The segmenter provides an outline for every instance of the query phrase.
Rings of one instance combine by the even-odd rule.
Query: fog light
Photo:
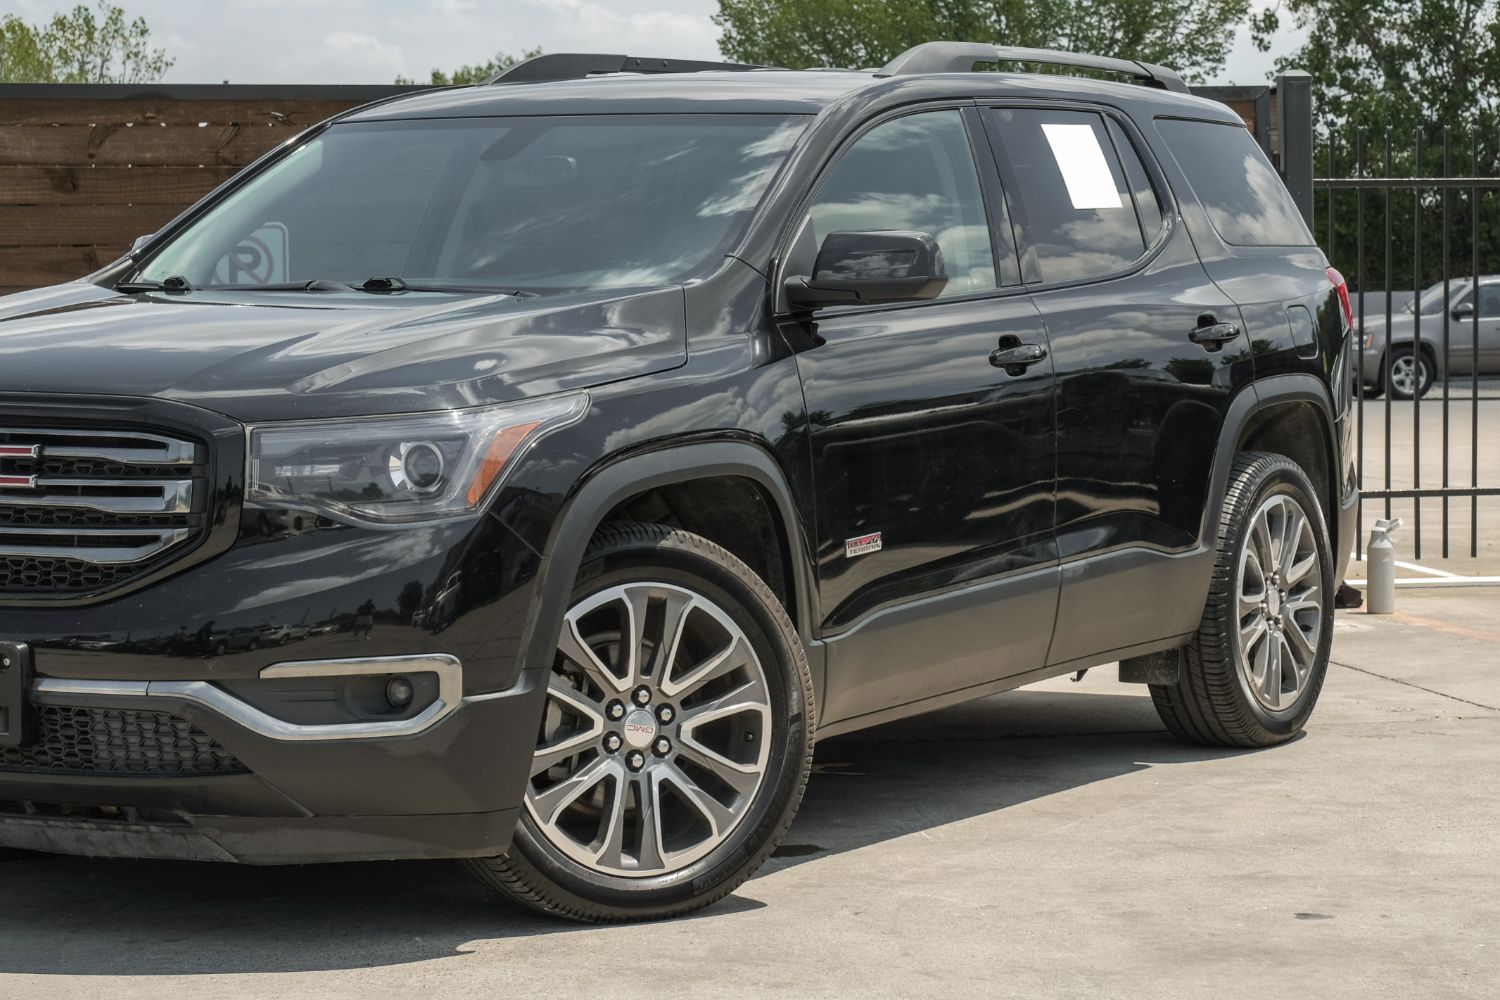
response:
[[[414,688],[409,679],[403,676],[390,678],[386,686],[386,699],[393,709],[401,710],[407,708],[412,702],[414,695]]]

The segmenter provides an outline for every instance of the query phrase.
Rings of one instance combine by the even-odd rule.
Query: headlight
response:
[[[338,518],[390,523],[458,516],[474,512],[500,483],[513,460],[539,436],[579,418],[589,405],[586,392],[516,404],[427,414],[257,425],[249,430],[248,498],[252,503],[309,509]]]

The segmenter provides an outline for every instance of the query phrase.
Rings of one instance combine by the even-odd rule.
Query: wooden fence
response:
[[[0,85],[0,294],[75,279],[119,257],[136,237],[154,231],[257,156],[310,125],[348,108],[414,88],[387,86],[95,86],[89,85]]]
[[[0,84],[0,294],[72,280],[118,258],[139,235],[151,233],[260,154],[312,124],[348,108],[399,93],[427,88],[386,86],[176,86]],[[1274,142],[1268,87],[1250,88],[1207,88],[1199,92],[1231,104],[1271,152]]]

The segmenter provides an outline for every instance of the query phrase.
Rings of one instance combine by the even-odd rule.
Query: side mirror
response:
[[[1472,301],[1466,301],[1453,307],[1451,313],[1452,318],[1459,321],[1471,318],[1475,312],[1475,308]]]
[[[942,292],[948,281],[939,245],[930,234],[907,231],[831,232],[824,240],[815,260],[812,277],[795,276],[785,279],[787,303],[800,309],[846,304],[869,304],[933,299]]]
[[[129,251],[132,255],[139,251],[151,241],[155,239],[155,233],[138,236],[133,240]]]

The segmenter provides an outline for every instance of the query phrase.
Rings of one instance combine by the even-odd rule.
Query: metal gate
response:
[[[1365,516],[1403,516],[1407,544],[1415,557],[1481,556],[1484,523],[1500,494],[1500,301],[1500,175],[1491,137],[1445,127],[1419,128],[1407,135],[1360,130],[1342,144],[1336,134],[1325,143],[1326,170],[1311,185],[1314,230],[1332,264],[1341,269],[1355,295],[1359,419],[1358,464],[1362,494],[1361,537],[1369,527]],[[1496,276],[1496,293],[1470,292],[1471,276]],[[1393,399],[1392,386],[1401,392],[1411,383],[1419,391],[1415,400]],[[1423,363],[1435,368],[1430,388],[1422,396]]]

